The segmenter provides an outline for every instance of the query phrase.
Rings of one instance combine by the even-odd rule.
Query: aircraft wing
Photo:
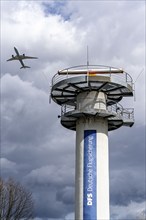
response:
[[[21,55],[19,56],[15,56],[7,60],[7,61],[20,60],[18,61],[25,59],[39,59],[37,57],[25,56]]]
[[[22,56],[24,57],[21,57],[21,59],[39,59],[36,57],[26,56]]]
[[[13,57],[7,60],[8,61],[18,60],[20,59],[16,56],[14,57]]]

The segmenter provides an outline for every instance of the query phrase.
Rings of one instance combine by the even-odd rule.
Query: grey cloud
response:
[[[144,2],[139,3],[138,1],[132,2],[130,1],[125,3],[121,2],[113,2],[111,1],[104,4],[100,1],[96,2],[96,1],[92,2],[92,5],[89,1],[83,2],[82,1],[78,3],[70,2],[70,10],[76,10],[75,16],[73,18],[73,22],[80,27],[82,31],[86,30],[86,38],[85,38],[91,52],[90,57],[91,62],[99,63],[103,63],[111,65],[116,63],[119,59],[122,66],[126,66],[128,59],[133,64],[138,63],[142,64],[144,62],[142,54],[138,56],[134,57],[132,54],[135,48],[139,47],[144,48],[145,40],[144,41],[145,36],[144,32],[145,28],[144,7]]]
[[[60,167],[54,166],[49,166],[47,167],[43,167],[39,169],[31,171],[25,178],[26,185],[29,185],[34,193],[33,192],[34,196],[36,205],[36,216],[43,218],[43,219],[48,216],[51,218],[58,218],[62,216],[63,220],[65,215],[69,212],[73,211],[74,196],[74,170],[61,166]],[[39,201],[43,201],[42,205]]]
[[[112,173],[110,181],[111,199],[111,204],[117,205],[121,205],[126,206],[132,201],[139,202],[143,202],[145,199],[145,193],[144,170],[142,173],[140,170],[140,174],[135,173],[131,171],[124,171],[120,170],[116,172],[114,172]],[[144,176],[141,176],[142,175]]]
[[[59,218],[61,217],[63,219],[65,213],[67,213],[66,206],[64,206],[62,202],[57,202],[55,197],[56,191],[52,188],[46,187],[42,186],[44,187],[38,187],[34,189],[36,190],[34,196],[35,194],[35,210],[36,216],[41,218],[44,219],[48,217],[49,215],[49,218]]]
[[[3,168],[0,172],[0,174],[7,175],[10,173],[14,174],[18,172],[17,164],[16,163],[5,158],[0,158],[0,166]]]
[[[41,142],[40,137],[41,139],[40,132],[44,133],[43,134],[43,139],[48,134],[49,126],[54,124],[49,114],[50,109],[48,103],[48,94],[46,94],[42,91],[37,89],[27,82],[23,82],[18,76],[13,77],[8,74],[2,77],[2,97],[1,101],[3,118],[2,125],[3,129],[2,130],[4,138],[11,143],[15,142],[20,143],[30,143],[33,139],[33,142]]]
[[[138,219],[144,220],[145,218],[145,204],[144,202],[140,203],[132,202],[131,200],[131,203],[127,206],[111,206],[111,219],[114,220],[140,220]]]
[[[74,197],[75,192],[73,191],[75,191],[73,187],[69,186],[66,186],[66,187],[57,192],[56,197],[58,201],[61,201],[65,204],[69,204],[73,205],[74,203],[75,198]]]
[[[127,132],[127,129],[122,128],[115,132],[110,135],[110,176],[111,198],[111,204],[115,204],[127,206],[131,201],[140,202],[145,200],[145,162],[145,127],[137,127],[135,126]]]
[[[111,167],[112,169],[116,169],[120,167],[123,168],[132,167],[136,166],[137,167],[142,166],[144,169],[145,163],[145,153],[144,155],[145,147],[145,130],[146,130],[145,126],[137,126],[135,125],[131,128],[129,128],[123,127],[114,132],[110,133],[109,134],[109,143],[110,151],[111,163]],[[116,167],[115,165],[116,163]]]
[[[26,176],[26,180],[27,178],[30,183],[32,183],[30,182],[40,185],[46,185],[58,187],[66,185],[73,185],[74,181],[74,170],[71,170],[71,168],[67,170],[67,168],[65,165],[63,166],[60,165],[59,167],[57,166],[51,166],[51,165],[49,166],[41,167],[41,168],[33,170]],[[70,172],[67,172],[68,171]]]

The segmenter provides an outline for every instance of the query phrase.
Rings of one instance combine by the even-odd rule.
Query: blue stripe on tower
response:
[[[83,196],[83,220],[95,220],[97,219],[96,206],[96,130],[85,130],[84,133],[84,174],[84,178],[83,185],[84,183]]]

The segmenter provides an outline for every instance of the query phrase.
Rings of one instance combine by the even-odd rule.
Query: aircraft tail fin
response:
[[[31,68],[28,66],[23,66],[19,69],[26,68]]]

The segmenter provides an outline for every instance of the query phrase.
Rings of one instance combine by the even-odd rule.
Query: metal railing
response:
[[[115,117],[121,118],[125,120],[133,120],[134,122],[134,108],[124,108],[118,103],[116,103],[114,104],[106,107],[108,108],[104,109],[110,113],[115,115]],[[71,105],[63,104],[61,107],[61,116],[65,115],[65,114],[70,112],[70,113],[76,110],[81,111],[76,108],[76,105],[72,106]],[[96,109],[97,111],[100,110],[100,104],[102,105],[103,105],[103,103],[101,100],[101,104],[100,101],[98,101],[99,107],[99,109]]]
[[[65,104],[61,105],[61,115],[65,115],[64,114],[75,110],[76,108],[76,106],[66,105],[68,104]]]
[[[109,106],[107,106],[108,113],[109,112],[116,114],[118,117],[128,120],[134,120],[134,108],[123,108],[123,106],[121,104],[117,103],[114,104]]]
[[[75,66],[67,68],[57,72],[52,79],[52,86],[61,81],[69,78],[73,78],[79,76],[88,76],[88,74],[81,74],[71,75],[67,74],[68,71],[71,70],[88,70],[90,73],[90,69],[95,70],[101,69],[100,70],[107,68],[105,69],[110,72],[108,74],[100,73],[94,74],[95,75],[100,75],[108,77],[115,79],[118,79],[120,81],[125,82],[129,84],[133,87],[133,82],[132,78],[128,73],[123,71],[123,73],[117,73],[119,74],[112,73],[112,69],[116,70],[120,72],[121,69],[113,67],[100,65],[78,65],[80,66]],[[64,75],[62,75],[58,74],[64,71],[66,71],[66,74]]]
[[[123,112],[121,114],[121,116],[125,119],[129,120],[133,120],[134,122],[134,108],[127,108],[123,109]]]

